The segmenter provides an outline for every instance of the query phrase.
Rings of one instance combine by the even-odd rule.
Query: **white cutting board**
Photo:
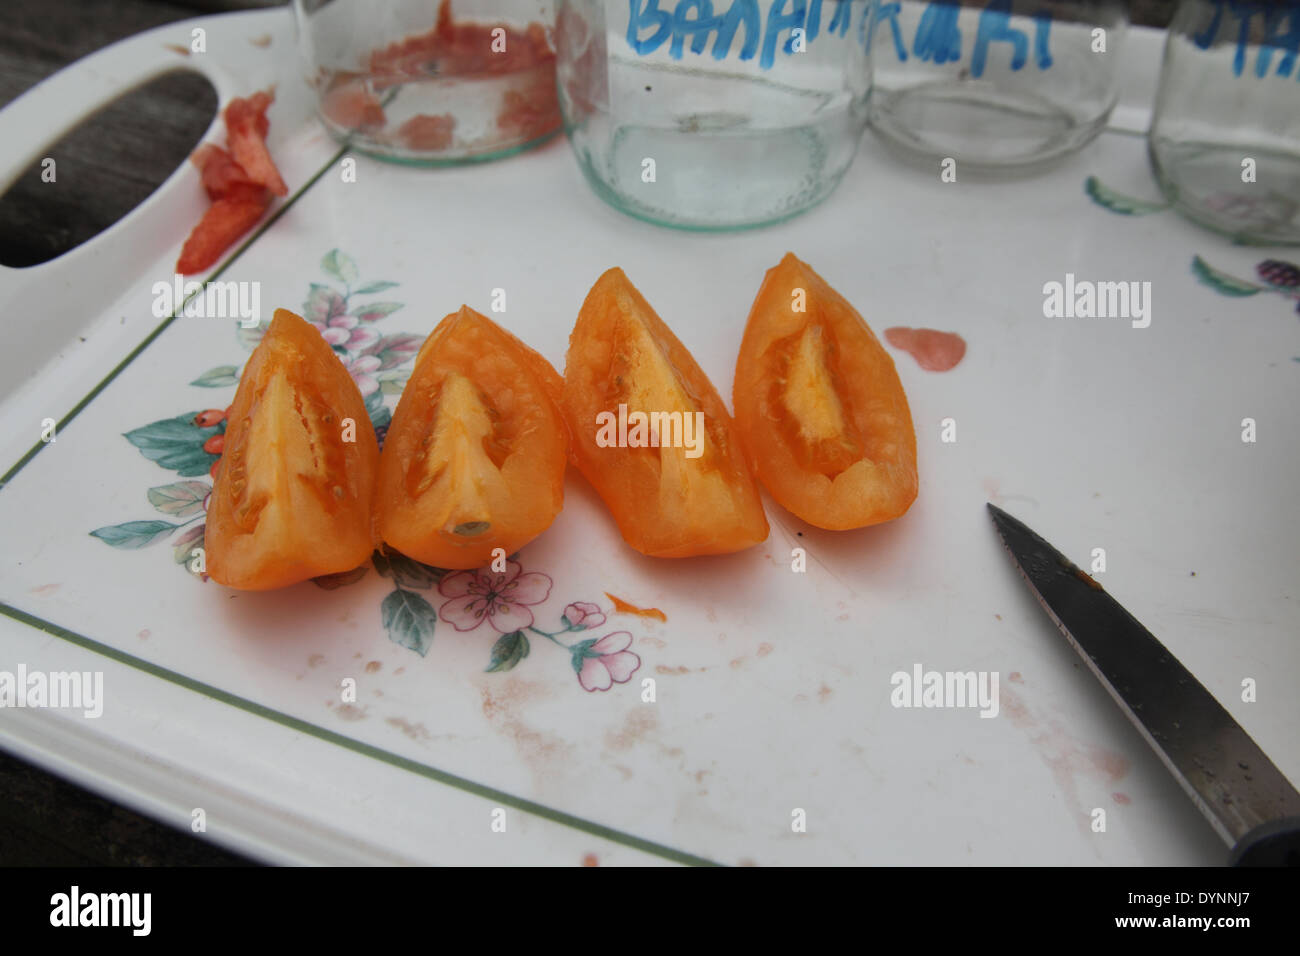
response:
[[[291,18],[284,9],[163,26],[82,60],[0,113],[0,172],[15,173],[93,103],[179,64],[212,77],[223,101],[277,84],[269,147],[294,192],[292,206],[220,273],[222,279],[260,282],[263,313],[385,281],[380,293],[352,293],[349,314],[368,301],[401,304],[366,325],[385,336],[423,335],[463,302],[489,313],[493,289],[507,290],[507,312],[496,317],[559,367],[585,291],[606,267],[621,265],[728,396],[740,332],[763,273],[789,249],[839,289],[880,333],[891,325],[959,331],[970,350],[957,368],[941,375],[894,351],[918,431],[920,497],[907,515],[885,527],[835,535],[806,526],[767,500],[773,533],[763,546],[723,558],[657,562],[630,551],[589,486],[571,472],[565,508],[551,530],[521,552],[522,570],[550,580],[527,610],[548,635],[569,603],[598,604],[604,622],[552,638],[531,631],[529,656],[488,673],[499,632],[438,619],[424,654],[395,642],[382,619],[385,601],[437,612],[450,599],[426,571],[366,576],[329,591],[310,583],[272,594],[240,594],[188,574],[173,553],[186,530],[203,521],[181,482],[209,482],[146,458],[125,435],[168,438],[159,422],[226,406],[234,386],[191,384],[213,368],[241,366],[248,353],[232,319],[179,318],[161,322],[151,312],[153,283],[169,278],[181,242],[203,208],[194,170],[183,167],[146,203],[106,233],[60,260],[0,276],[6,334],[0,392],[0,669],[103,671],[105,707],[96,719],[63,710],[0,708],[0,745],[182,828],[202,808],[207,838],[271,862],[1217,864],[1227,853],[1143,741],[1040,611],[1001,549],[984,509],[990,499],[1026,521],[1086,568],[1104,547],[1108,566],[1098,577],[1218,697],[1292,781],[1300,780],[1296,570],[1300,566],[1300,512],[1294,507],[1300,332],[1293,301],[1272,292],[1231,299],[1192,274],[1192,259],[1251,280],[1256,262],[1282,253],[1235,247],[1166,213],[1122,217],[1087,196],[1084,181],[1094,175],[1113,190],[1157,200],[1140,135],[1159,57],[1159,33],[1137,30],[1129,47],[1131,82],[1113,129],[1051,173],[1012,184],[940,183],[937,169],[908,168],[869,136],[836,194],[820,208],[779,227],[725,237],[670,232],[627,219],[590,193],[563,141],[497,164],[431,171],[358,160],[356,183],[346,183],[297,72]],[[1042,286],[1070,274],[1152,282],[1152,321],[1045,319]],[[1000,674],[1000,713],[891,707],[891,675],[914,667]],[[625,632],[599,647],[636,654],[636,671],[607,690],[585,690],[563,645]],[[90,532],[133,522],[187,525],[135,550],[113,547]],[[183,58],[166,48],[206,28],[208,54]],[[609,595],[662,611],[667,620],[615,613]],[[53,444],[40,444],[41,420],[60,423]],[[1241,442],[1241,419],[1257,421],[1257,442]],[[791,572],[791,548],[808,554],[806,573]],[[940,440],[944,419],[956,421],[957,441]],[[1243,702],[1242,680],[1258,682],[1255,702]],[[357,701],[345,703],[342,682],[356,681]],[[1106,831],[1093,830],[1094,809],[1106,810]]]

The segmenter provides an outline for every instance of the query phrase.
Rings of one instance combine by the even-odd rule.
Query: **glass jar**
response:
[[[1192,220],[1241,242],[1263,244],[1300,244],[1300,1],[1282,0],[1266,3],[1216,0],[1183,0],[1170,27],[1149,136],[1149,154],[1154,174],[1170,204]]]
[[[853,159],[865,124],[870,78],[863,41],[870,5],[862,0],[559,0],[556,35],[560,99],[571,144],[579,165],[597,194],[616,208],[649,222],[690,229],[717,230],[750,227],[784,220],[818,203],[833,191]]]
[[[889,143],[909,153],[982,169],[1018,168],[1053,160],[1081,147],[1101,131],[1119,97],[1120,57],[1128,26],[1127,5],[1121,0],[944,0],[929,2],[875,0],[873,21],[868,33],[874,77],[871,127]]]
[[[320,119],[335,138],[365,153],[390,160],[433,165],[494,159],[529,148],[553,136],[562,126],[555,90],[555,56],[552,44],[553,0],[466,0],[453,12],[451,0],[293,0],[301,59],[309,84],[316,90]]]

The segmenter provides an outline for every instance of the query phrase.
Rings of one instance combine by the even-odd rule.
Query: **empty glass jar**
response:
[[[1154,173],[1170,203],[1184,215],[1239,242],[1267,244],[1300,244],[1300,21],[1300,1],[1282,0],[1265,3],[1217,0],[1183,0],[1168,34],[1161,77],[1149,135],[1149,152]]]
[[[864,41],[871,3],[860,0],[559,0],[556,29],[560,99],[572,147],[584,174],[597,193],[616,208],[647,221],[685,228],[711,230],[755,226],[787,219],[823,199],[835,188],[852,160],[865,125],[869,76]]]
[[[871,126],[889,142],[913,154],[939,159],[952,158],[961,166],[991,169],[1022,167],[1054,159],[1080,147],[1101,132],[1119,96],[1119,57],[1127,33],[1128,17],[1124,0],[890,0],[874,0],[874,17],[867,33],[874,75]]]

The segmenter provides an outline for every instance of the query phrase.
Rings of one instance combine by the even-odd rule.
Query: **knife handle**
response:
[[[1286,817],[1258,826],[1246,833],[1233,848],[1229,860],[1229,865],[1247,867],[1265,866],[1270,867],[1300,867],[1300,817]]]

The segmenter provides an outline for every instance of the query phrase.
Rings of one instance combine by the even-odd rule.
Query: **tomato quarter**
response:
[[[366,562],[376,542],[370,515],[379,455],[378,444],[362,398],[349,373],[315,327],[293,313],[280,309],[245,367],[230,413],[208,512],[205,539],[207,572],[218,583],[249,591],[281,587],[324,574],[351,570]]]
[[[769,531],[756,484],[748,468],[732,420],[711,382],[691,355],[622,272],[615,267],[600,277],[584,302],[570,340],[564,383],[564,407],[573,438],[574,461],[608,506],[628,544],[648,556],[675,557],[736,552],[765,540]]]
[[[917,495],[916,442],[909,406],[892,360],[858,312],[805,263],[788,253],[778,266],[768,271],[752,308],[738,357],[733,394],[737,424],[760,481],[780,504],[810,524],[832,530],[858,528],[894,519],[907,511]]]
[[[440,568],[467,569],[488,565],[496,548],[510,555],[548,528],[562,507],[564,474],[567,462],[567,432],[557,404],[562,386],[559,376],[546,360],[493,321],[465,306],[440,323],[422,346],[387,433],[381,460],[376,503],[377,520],[383,541],[409,556]]]

